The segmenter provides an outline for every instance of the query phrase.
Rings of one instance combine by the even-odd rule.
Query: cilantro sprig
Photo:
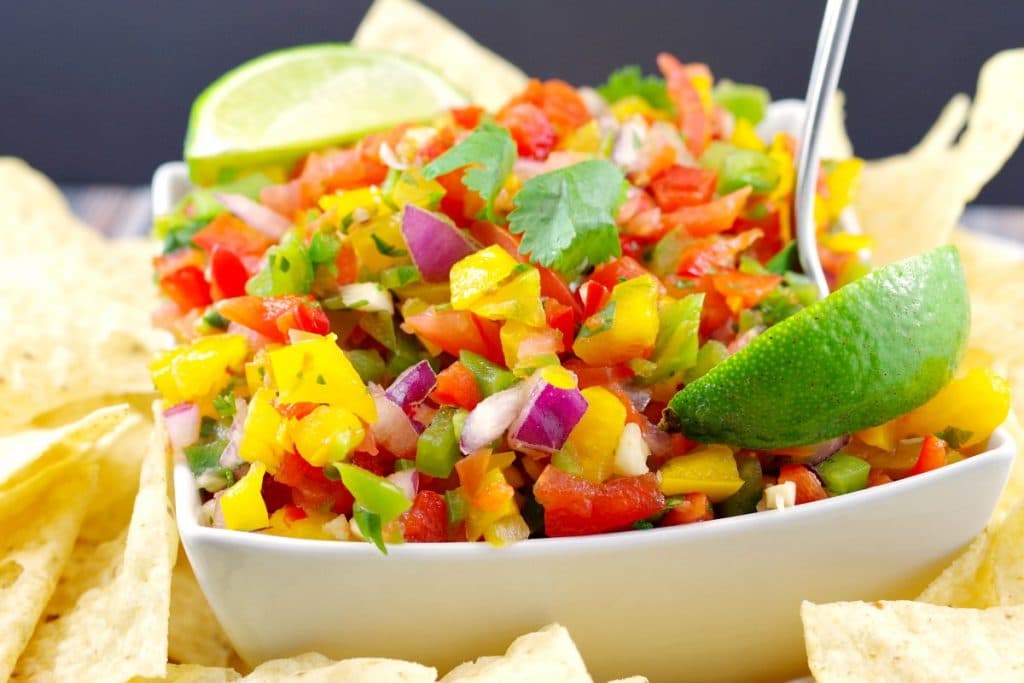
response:
[[[513,200],[516,208],[509,216],[511,232],[523,236],[520,246],[520,253],[529,254],[533,261],[568,275],[576,275],[589,266],[601,263],[613,256],[619,256],[621,251],[615,219],[616,212],[625,198],[626,184],[622,171],[610,161],[601,159],[585,161],[534,177],[524,184]]]
[[[629,65],[618,69],[611,74],[605,84],[598,86],[597,90],[602,97],[610,103],[614,103],[629,96],[637,96],[647,101],[652,107],[671,113],[675,112],[673,104],[668,96],[664,79],[656,76],[644,76],[640,68],[635,65]]]
[[[490,222],[498,222],[499,218],[494,209],[494,201],[510,172],[516,159],[516,146],[508,130],[490,122],[482,122],[470,135],[424,167],[423,174],[428,180],[469,165],[461,181],[467,188],[476,192],[486,201],[485,216]]]

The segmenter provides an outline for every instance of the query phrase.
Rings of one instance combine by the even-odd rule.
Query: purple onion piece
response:
[[[386,477],[390,482],[398,486],[410,501],[414,500],[418,491],[419,485],[419,472],[414,469],[408,469],[395,472]]]
[[[216,199],[232,214],[254,229],[277,242],[291,226],[291,221],[265,206],[243,195],[220,193],[215,195]]]
[[[428,211],[408,203],[404,208],[401,229],[412,259],[425,282],[443,282],[449,279],[449,273],[452,265],[473,252],[473,247],[457,227]]]
[[[467,455],[494,442],[505,432],[520,413],[527,397],[524,387],[527,383],[522,383],[507,389],[496,393],[481,401],[466,417],[460,439],[460,450]]]
[[[510,427],[509,436],[510,445],[514,448],[551,453],[561,448],[565,443],[571,431],[582,418],[588,407],[587,401],[577,387],[561,388],[541,379],[534,386],[519,414]]]
[[[178,452],[193,444],[199,439],[200,429],[200,413],[198,407],[195,403],[186,402],[178,404],[167,409],[163,413],[165,425],[170,443],[174,451]]]
[[[376,441],[393,454],[401,458],[407,458],[415,453],[417,441],[419,436],[413,425],[411,420],[399,405],[386,396],[382,388],[372,383],[369,388],[375,403],[378,417],[377,421],[371,425],[371,431]]]
[[[422,360],[404,371],[394,380],[385,392],[386,396],[405,410],[425,399],[435,387],[437,377],[428,361]]]
[[[788,456],[781,459],[782,462],[786,462],[805,465],[813,467],[826,460],[848,444],[851,438],[848,434],[815,444],[811,446],[812,452],[807,456],[802,457]]]

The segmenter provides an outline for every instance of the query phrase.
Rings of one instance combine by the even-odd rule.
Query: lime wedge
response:
[[[309,150],[350,141],[376,130],[385,129],[402,122],[426,120],[448,108],[467,104],[466,96],[432,69],[410,59],[386,52],[360,49],[343,44],[318,44],[285,49],[263,55],[232,70],[210,85],[193,104],[184,148],[192,180],[200,184],[218,182],[239,169],[292,163]]]
[[[883,423],[924,403],[951,380],[966,348],[970,324],[968,291],[959,255],[955,248],[948,245],[890,265],[853,282],[761,334],[750,344],[677,393],[665,411],[665,423],[695,441],[762,449],[810,444]]]

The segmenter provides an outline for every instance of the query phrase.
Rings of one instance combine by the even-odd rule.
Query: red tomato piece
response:
[[[677,111],[679,127],[684,136],[687,148],[694,157],[699,157],[711,141],[712,123],[699,94],[691,79],[692,74],[708,71],[705,65],[683,65],[674,55],[662,53],[657,56],[657,66],[666,79],[667,92]]]
[[[707,203],[711,200],[717,180],[717,173],[711,169],[687,167],[676,164],[667,168],[652,179],[650,189],[658,206],[667,211],[673,211],[685,206],[694,206]]]
[[[714,513],[707,495],[703,493],[688,493],[678,504],[667,512],[660,522],[660,526],[666,526],[681,525],[714,519]]]
[[[507,128],[515,141],[520,156],[541,161],[547,158],[556,144],[556,132],[551,122],[540,108],[530,102],[522,102],[509,104],[499,112],[496,118],[497,123]]]
[[[735,269],[738,255],[756,242],[763,236],[760,230],[752,230],[729,237],[713,236],[691,242],[683,249],[676,272],[682,276],[697,277],[721,269]]]
[[[576,358],[571,358],[563,365],[566,369],[571,371],[577,376],[580,388],[582,389],[594,386],[610,386],[629,379],[635,374],[627,365],[603,366],[592,367],[586,364],[581,360]]]
[[[909,474],[914,475],[933,470],[943,466],[946,462],[947,446],[945,441],[933,435],[929,434],[924,438],[918,459]]]
[[[507,106],[511,106],[521,103],[529,103],[537,107],[543,112],[560,134],[568,132],[590,121],[592,117],[584,101],[575,88],[563,81],[555,79],[542,82],[536,79],[531,79],[523,93],[511,100]]]
[[[293,503],[307,512],[329,509],[335,513],[350,515],[352,511],[353,498],[340,480],[331,480],[324,474],[323,469],[310,464],[294,451],[284,454],[279,471],[273,476],[276,481],[291,488]]]
[[[252,255],[256,256],[261,255],[273,244],[272,240],[229,213],[222,213],[192,236],[192,243],[210,254],[216,244],[225,247],[238,256]]]
[[[460,350],[467,350],[500,364],[504,364],[503,356],[500,351],[500,339],[497,348],[497,355],[490,339],[485,338],[474,316],[468,311],[442,310],[430,308],[420,313],[407,317],[402,324],[402,329],[408,333],[417,335],[440,348],[453,356],[458,357]],[[487,326],[488,334],[492,327]]]
[[[345,240],[340,247],[335,263],[337,268],[338,273],[336,281],[341,285],[356,283],[358,279],[359,264],[356,252],[350,240]]]
[[[714,287],[724,297],[731,310],[737,312],[744,308],[750,308],[758,303],[778,287],[782,280],[781,276],[769,274],[751,274],[738,271],[728,271],[715,274],[709,276]]]
[[[534,497],[544,508],[546,534],[551,537],[583,535],[609,532],[627,529],[633,523],[664,509],[665,501],[654,474],[650,473],[637,477],[625,477],[598,484],[568,474],[548,464],[534,485]]]
[[[726,231],[732,228],[752,190],[751,186],[746,186],[705,204],[694,206],[685,206],[663,215],[663,222],[668,229],[678,227],[691,236],[702,237]]]
[[[872,468],[869,473],[868,482],[868,487],[872,487],[892,482],[892,478],[887,473],[880,469]]]
[[[449,173],[438,176],[435,180],[445,188],[445,193],[439,204],[439,209],[461,227],[466,227],[471,224],[484,208],[485,203],[479,194],[465,187],[461,180],[466,169],[458,169]]]
[[[243,263],[231,249],[220,244],[214,244],[210,256],[210,269],[211,291],[212,299],[217,300],[245,295],[245,286],[249,278],[249,274]]]
[[[610,291],[617,285],[627,280],[644,275],[650,274],[649,270],[629,256],[624,256],[597,267],[587,280],[599,283]]]
[[[599,282],[592,280],[588,280],[579,287],[578,291],[579,297],[582,303],[584,318],[588,318],[603,309],[610,297],[610,290]]]
[[[537,266],[540,278],[542,296],[549,297],[570,308],[576,317],[582,317],[583,311],[582,305],[572,291],[563,277],[551,269],[541,266]]]
[[[408,542],[442,542],[447,540],[448,531],[447,526],[447,505],[444,497],[436,492],[428,490],[422,490],[417,493],[411,508],[406,514],[404,526],[404,539]]]
[[[546,298],[544,302],[545,314],[548,326],[552,329],[557,331],[561,336],[561,353],[569,350],[575,338],[575,316],[573,309],[552,298]]]
[[[457,360],[438,374],[436,387],[431,396],[436,403],[443,405],[455,405],[471,411],[482,399],[476,379],[472,372]]]
[[[212,301],[209,283],[206,281],[203,270],[203,257],[200,251],[187,247],[154,259],[154,266],[157,274],[159,289],[183,311],[187,311],[209,305]]]
[[[803,465],[792,464],[781,466],[778,477],[778,483],[783,483],[791,480],[796,486],[796,504],[801,504],[827,498],[828,495],[817,476],[811,469]]]
[[[282,295],[269,297],[247,296],[236,297],[219,302],[217,309],[220,314],[229,320],[254,330],[274,341],[282,342],[288,339],[288,329],[297,329],[324,334],[329,330],[329,323],[325,313],[318,307],[313,305],[312,297],[304,295]]]
[[[455,144],[455,133],[451,127],[447,126],[438,129],[437,133],[424,144],[419,150],[417,155],[420,161],[425,164],[440,156]]]
[[[484,113],[484,109],[477,106],[472,105],[464,107],[451,109],[451,114],[456,124],[461,127],[468,130],[474,129],[479,123]]]

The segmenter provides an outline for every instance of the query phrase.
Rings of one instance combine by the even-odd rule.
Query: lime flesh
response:
[[[970,324],[969,296],[959,255],[955,248],[948,245],[890,265],[853,282],[761,334],[750,344],[677,393],[665,411],[665,424],[696,441],[760,449],[807,445],[886,422],[924,403],[951,380],[966,348]]]
[[[372,131],[385,129],[402,122],[426,120],[446,109],[467,104],[465,95],[428,66],[388,52],[358,49],[344,44],[318,44],[285,49],[258,57],[225,74],[206,89],[193,104],[185,146],[185,155],[193,181],[203,184],[218,182],[240,169],[292,163],[308,151],[355,140]]]

